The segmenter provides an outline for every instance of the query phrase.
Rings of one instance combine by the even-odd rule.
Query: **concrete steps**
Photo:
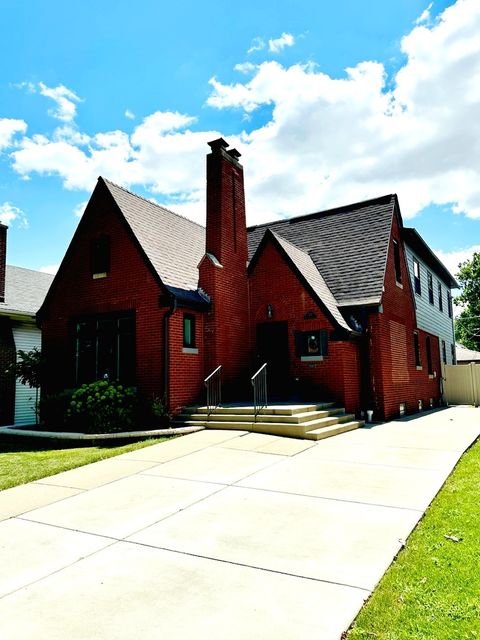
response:
[[[219,407],[209,414],[207,407],[188,407],[177,417],[172,426],[202,426],[212,429],[225,429],[246,431],[306,439],[317,440],[355,429],[364,425],[363,421],[356,421],[354,415],[345,413],[343,408],[335,407],[333,402],[301,405],[272,405],[260,411],[255,421],[253,406],[231,405]]]

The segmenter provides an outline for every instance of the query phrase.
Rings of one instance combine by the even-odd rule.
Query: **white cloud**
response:
[[[279,38],[273,39],[269,39],[268,44],[268,48],[270,52],[274,53],[278,53],[286,47],[290,47],[294,45],[295,39],[293,35],[289,33],[283,32]]]
[[[0,118],[0,151],[5,148],[11,146],[13,141],[13,137],[18,133],[24,134],[27,129],[27,125],[25,121],[18,119]]]
[[[19,208],[15,206],[8,202],[4,202],[3,204],[0,204],[0,222],[6,225],[10,225],[15,222],[18,227],[23,228],[28,228],[28,221],[24,212]]]
[[[73,214],[77,217],[81,218],[83,214],[88,203],[88,200],[84,200],[76,205],[73,210]]]
[[[270,107],[262,111],[263,125],[251,128],[237,137],[221,134],[241,151],[246,173],[249,224],[284,215],[299,214],[395,192],[399,195],[403,217],[412,217],[429,204],[451,206],[456,212],[480,219],[480,1],[460,0],[437,17],[433,25],[418,24],[400,42],[406,60],[395,75],[389,78],[383,64],[366,60],[349,69],[338,79],[320,71],[314,63],[285,66],[271,60],[255,66],[237,65],[237,70],[252,73],[241,81],[228,85],[213,77],[208,105],[220,109],[238,109],[240,118],[253,116],[262,105]],[[91,190],[100,174],[126,186],[140,185],[167,200],[171,208],[198,219],[204,216],[204,159],[207,141],[219,136],[218,132],[188,129],[196,122],[192,115],[170,112],[155,112],[142,120],[130,135],[122,131],[100,131],[89,137],[66,124],[50,136],[23,135],[11,153],[13,167],[23,178],[35,173],[60,176],[66,188]]]
[[[434,2],[430,2],[430,3],[427,7],[415,21],[416,26],[417,25],[429,22],[430,20],[430,12]]]
[[[135,115],[131,110],[127,109],[126,108],[125,114],[124,112],[125,117],[132,120],[135,119],[136,116]]]
[[[40,267],[39,271],[41,272],[50,274],[55,275],[57,272],[60,265],[58,264],[54,264],[50,265],[47,265]]]
[[[256,70],[257,66],[249,62],[245,62],[243,63],[239,63],[234,66],[234,70],[238,71],[245,74],[250,73]]]
[[[73,121],[76,115],[76,103],[80,102],[81,100],[75,93],[63,85],[59,85],[56,87],[48,87],[41,81],[38,85],[40,92],[40,94],[51,99],[55,102],[55,107],[49,110],[48,113],[53,117],[64,122],[69,122]]]
[[[265,47],[265,42],[263,38],[261,37],[257,37],[253,39],[250,47],[247,51],[248,54],[252,53],[256,51],[263,50]]]
[[[438,250],[434,250],[434,252],[440,260],[450,272],[454,277],[458,272],[460,263],[462,263],[472,258],[474,253],[480,253],[480,243],[469,247],[453,250],[449,252]]]

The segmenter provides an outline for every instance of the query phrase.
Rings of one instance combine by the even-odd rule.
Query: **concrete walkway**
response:
[[[5,640],[84,640],[179,639],[238,640],[298,639],[337,640],[349,625],[465,449],[480,435],[480,409],[458,407],[352,432],[316,443],[244,432],[204,431],[80,468],[0,493],[0,639]]]

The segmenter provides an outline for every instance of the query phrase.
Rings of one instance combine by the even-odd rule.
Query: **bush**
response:
[[[52,430],[56,430],[69,429],[69,422],[67,414],[74,391],[74,389],[68,389],[56,394],[42,396],[39,402],[39,406],[40,422]]]
[[[83,385],[73,393],[67,412],[67,418],[72,426],[85,433],[110,433],[133,430],[136,426],[136,419],[137,399],[135,391],[116,382],[109,382],[104,380]]]

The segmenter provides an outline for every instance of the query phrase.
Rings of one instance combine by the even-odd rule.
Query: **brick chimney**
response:
[[[211,298],[213,304],[205,325],[206,365],[207,374],[221,364],[223,368],[223,379],[227,389],[229,384],[236,387],[246,381],[249,360],[248,297],[247,282],[247,261],[248,257],[243,168],[239,161],[240,153],[235,149],[228,150],[228,143],[221,138],[208,143],[212,151],[207,156],[207,200],[206,253],[199,266],[199,285]]]
[[[5,302],[5,291],[6,269],[6,256],[7,230],[7,226],[0,223],[0,302]]]

